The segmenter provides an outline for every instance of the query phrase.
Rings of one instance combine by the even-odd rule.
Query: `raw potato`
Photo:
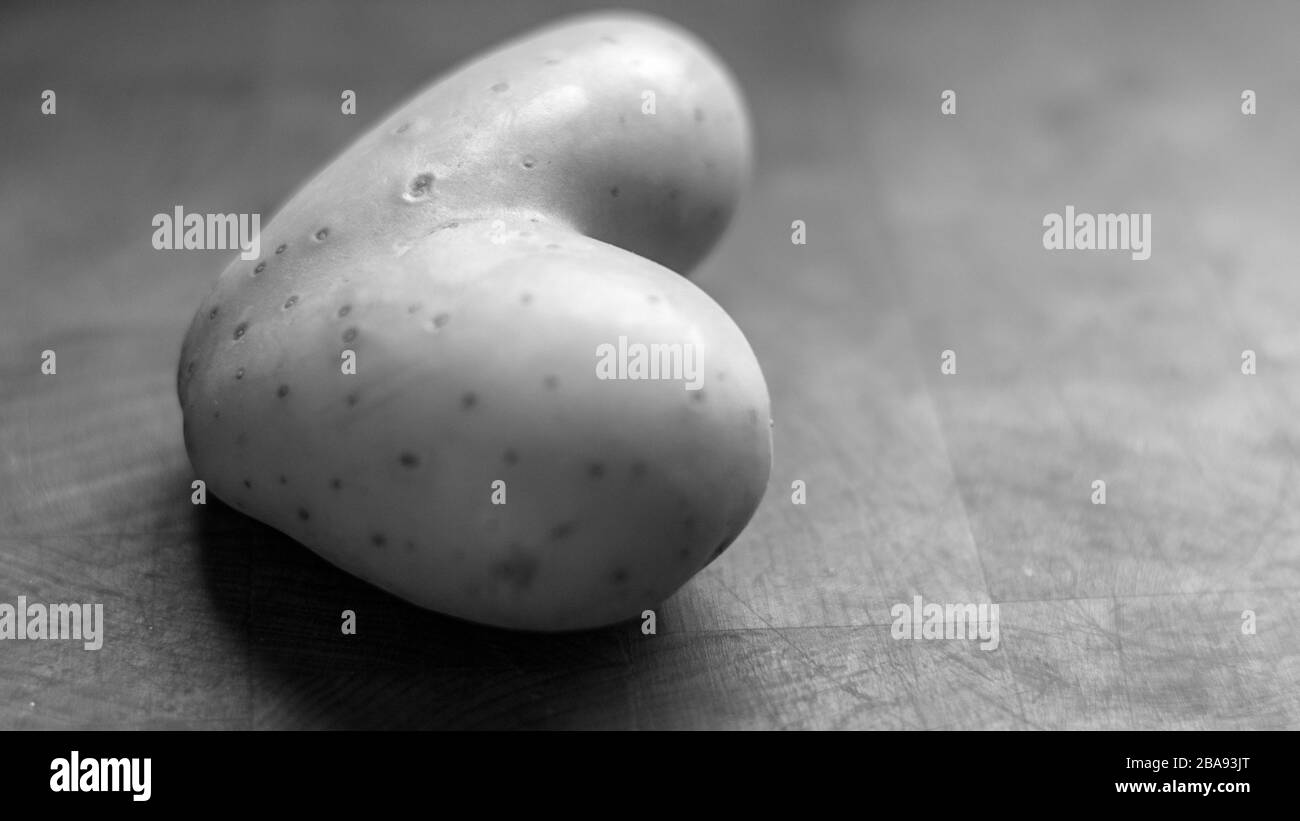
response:
[[[183,346],[178,382],[188,451],[198,474],[221,499],[297,539],[341,567],[424,607],[488,624],[535,630],[583,629],[632,618],[666,598],[735,539],[761,501],[772,462],[768,395],[760,368],[743,334],[721,308],[682,275],[706,254],[729,220],[750,167],[749,127],[738,89],[714,57],[684,32],[650,18],[619,14],[585,18],[548,29],[495,51],[434,85],[368,133],[303,188],[262,232],[263,259],[233,262],[198,312]],[[620,339],[695,346],[703,365],[703,389],[687,390],[682,379],[598,379],[597,349]],[[356,355],[355,375],[340,367],[348,350]]]

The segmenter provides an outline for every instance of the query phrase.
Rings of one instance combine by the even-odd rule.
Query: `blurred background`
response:
[[[1300,331],[1296,330],[1300,88],[1294,53],[1300,7],[1284,2],[665,2],[632,4],[684,25],[713,46],[741,80],[755,120],[759,174],[736,224],[694,280],[733,315],[762,361],[774,402],[776,459],[766,501],[736,545],[660,608],[655,637],[630,624],[591,633],[538,637],[478,628],[415,609],[341,573],[294,542],[216,503],[193,507],[174,382],[183,331],[229,254],[152,251],[150,218],[182,202],[188,212],[272,212],[310,174],[439,73],[510,36],[592,5],[574,2],[373,2],[4,3],[0,22],[0,601],[103,602],[105,648],[87,653],[76,642],[0,642],[0,728],[1253,728],[1300,727],[1300,429]],[[1044,252],[1041,218],[1069,205],[1088,212],[1152,212],[1153,254]],[[973,642],[891,640],[890,607],[917,595],[934,602],[1000,602],[1001,647],[985,653]],[[358,636],[339,635],[340,610],[358,611]],[[58,377],[40,375],[41,350],[58,351]],[[358,115],[339,115],[341,89],[357,91]],[[57,91],[57,115],[40,115],[41,90]],[[942,90],[957,92],[957,115],[940,115]],[[1258,114],[1242,116],[1242,89],[1257,92]],[[807,246],[789,242],[794,219],[807,222]],[[944,349],[957,352],[957,374],[939,374]],[[792,481],[807,482],[807,505],[791,505]],[[1258,354],[1258,374],[1240,373],[1244,349]],[[1107,504],[1091,504],[1095,479],[1107,482]],[[1242,634],[1243,610],[1257,614],[1257,633]]]

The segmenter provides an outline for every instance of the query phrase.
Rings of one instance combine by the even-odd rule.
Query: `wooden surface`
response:
[[[412,608],[339,572],[297,544],[217,503],[193,507],[174,391],[174,362],[191,314],[225,262],[222,253],[152,251],[150,217],[181,202],[189,211],[271,211],[303,179],[389,108],[454,62],[559,12],[555,3],[33,4],[0,10],[0,599],[103,602],[107,639],[98,653],[69,642],[0,643],[0,728],[489,728],[1271,728],[1300,726],[1300,476],[1297,207],[1300,88],[1291,36],[1300,13],[1284,4],[1058,4],[954,3],[671,3],[663,12],[710,40],[742,78],[756,118],[761,174],[735,228],[696,279],[744,328],[765,368],[774,403],[776,458],[768,497],[734,547],[659,609],[658,636],[642,636],[635,626],[547,638],[478,628]],[[1153,212],[1154,256],[1143,264],[1117,254],[1052,254],[1041,249],[1041,218],[1072,203],[1082,210]],[[1001,648],[985,653],[970,642],[891,640],[889,607],[919,594],[928,601],[1000,603]],[[339,116],[339,89],[358,91],[358,117]],[[958,90],[958,116],[939,117],[939,92]],[[357,610],[360,635],[340,636],[339,612]],[[39,116],[41,89],[58,91],[58,115]],[[1241,88],[1258,91],[1260,114],[1238,112]],[[58,376],[39,375],[40,351],[57,350]],[[957,351],[958,375],[939,375],[941,350]],[[808,245],[790,245],[791,220],[807,220]],[[1259,353],[1258,376],[1239,373],[1244,348]],[[1106,506],[1089,503],[1094,478],[1108,482]],[[790,504],[793,480],[807,482],[808,504]],[[1242,610],[1257,612],[1258,634],[1241,634]]]

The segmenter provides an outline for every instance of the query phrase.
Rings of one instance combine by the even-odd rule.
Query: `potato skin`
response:
[[[738,87],[723,65],[697,40],[679,27],[641,15],[621,13],[579,18],[505,45],[433,84],[359,140],[341,161],[326,168],[276,215],[272,244],[312,237],[326,217],[332,237],[382,235],[408,243],[446,221],[507,212],[540,212],[582,233],[642,255],[686,276],[727,228],[752,169],[750,121]],[[654,114],[644,113],[646,92],[654,93]],[[322,215],[319,203],[332,204]]]
[[[771,467],[770,402],[759,364],[739,328],[707,294],[662,263],[688,270],[709,249],[730,216],[750,162],[748,128],[741,100],[727,74],[696,42],[673,28],[638,16],[614,14],[552,28],[487,55],[421,94],[359,141],[296,194],[262,233],[263,260],[232,262],[196,315],[182,350],[178,379],[187,450],[214,495],[307,545],[342,568],[423,607],[498,627],[546,631],[591,628],[635,617],[671,594],[736,538],[761,502]],[[688,392],[681,381],[600,380],[596,375],[596,349],[622,336],[645,343],[690,343],[703,352],[704,389]],[[641,115],[641,86],[658,89],[655,115]],[[356,373],[343,373],[339,358],[355,353]],[[495,482],[504,482],[506,504],[493,504]],[[572,88],[584,88],[581,104],[565,105]]]
[[[634,616],[673,593],[743,529],[763,495],[772,459],[766,385],[747,340],[724,311],[696,286],[646,259],[558,226],[524,221],[477,220],[431,235],[399,259],[362,262],[348,281],[301,296],[289,320],[269,303],[240,317],[249,327],[239,340],[214,334],[203,340],[186,415],[191,459],[216,495],[317,550],[336,564],[415,603],[473,621],[514,628],[556,630],[592,627]],[[623,334],[633,340],[692,343],[703,351],[703,388],[689,392],[679,380],[598,380],[595,350]],[[343,375],[336,361],[345,334],[358,357],[358,374]],[[492,504],[493,481],[505,481],[506,504]],[[444,283],[428,274],[455,266],[458,278]],[[203,411],[220,407],[220,420]]]

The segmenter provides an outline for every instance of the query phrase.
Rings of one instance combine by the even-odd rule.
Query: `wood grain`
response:
[[[1300,20],[1294,7],[1253,4],[1247,26],[1208,3],[1038,7],[1033,4],[650,3],[713,43],[742,79],[755,116],[761,170],[738,223],[696,279],[744,328],[763,364],[774,401],[776,457],[767,499],[740,541],[661,608],[655,637],[630,624],[584,634],[534,637],[477,627],[413,608],[340,572],[292,541],[218,503],[193,507],[174,391],[175,356],[192,312],[223,264],[215,254],[151,250],[149,218],[182,202],[190,211],[271,211],[302,179],[433,74],[504,37],[582,3],[36,4],[0,10],[0,95],[7,135],[0,176],[0,600],[102,601],[108,636],[97,653],[61,641],[0,643],[0,727],[391,728],[1271,728],[1300,726],[1300,511],[1296,467],[1300,364],[1294,236],[1300,89],[1286,35]],[[1042,251],[1041,217],[1066,206],[1154,212],[1152,261]],[[919,594],[929,601],[1001,603],[1001,647],[989,653],[966,641],[894,641],[889,607]],[[359,116],[338,116],[338,89],[358,90]],[[1261,114],[1242,118],[1237,95],[1256,87]],[[958,90],[958,117],[939,117],[939,91]],[[58,116],[39,116],[40,89],[58,89]],[[359,635],[339,635],[340,610],[358,611]],[[58,376],[39,374],[40,351],[58,351]],[[1259,375],[1240,375],[1242,349],[1259,352]],[[958,352],[958,375],[939,375],[941,350]],[[808,246],[790,245],[793,219],[808,222]],[[1108,481],[1107,505],[1089,503],[1094,478]],[[807,505],[789,503],[793,480],[807,482]],[[1258,613],[1258,635],[1241,634],[1244,609]]]

